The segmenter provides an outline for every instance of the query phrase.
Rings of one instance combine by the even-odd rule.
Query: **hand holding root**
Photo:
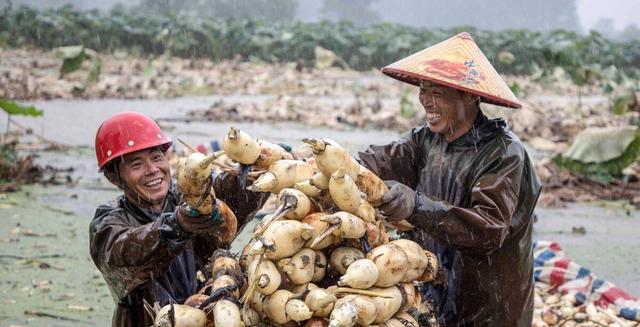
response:
[[[231,209],[221,200],[209,197],[213,202],[208,207],[209,213],[200,212],[200,210],[196,210],[187,205],[180,206],[177,215],[178,222],[185,231],[192,234],[202,234],[211,235],[217,238],[221,246],[229,244],[235,237],[237,230],[237,218]]]
[[[218,238],[219,244],[224,245],[229,244],[234,238],[237,231],[237,218],[231,209],[222,201],[216,198],[213,188],[213,178],[210,174],[204,186],[201,194],[182,194],[181,201],[183,204],[178,211],[177,215],[179,224],[188,232],[194,234],[208,234],[213,235]]]
[[[415,206],[415,200],[416,194],[414,190],[407,186],[399,182],[393,181],[385,181],[385,184],[389,187],[389,191],[384,194],[382,198],[382,203],[379,208],[381,210],[388,216],[387,220],[390,222],[400,221],[409,218],[413,213]]]

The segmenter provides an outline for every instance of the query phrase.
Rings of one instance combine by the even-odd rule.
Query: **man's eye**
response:
[[[158,155],[153,156],[152,160],[158,162],[158,161],[162,161],[163,157],[163,156],[158,154]]]
[[[141,163],[139,162],[135,162],[130,164],[130,168],[135,169],[137,169],[141,167]]]

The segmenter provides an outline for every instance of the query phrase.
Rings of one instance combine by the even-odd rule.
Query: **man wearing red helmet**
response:
[[[387,215],[389,221],[406,220],[415,227],[404,236],[413,239],[437,255],[440,264],[446,272],[446,284],[427,285],[423,296],[433,301],[441,323],[447,326],[531,326],[533,307],[532,215],[540,190],[540,184],[524,146],[502,119],[488,119],[479,107],[480,101],[517,109],[521,105],[467,32],[456,36],[385,67],[382,72],[392,77],[419,87],[419,100],[426,112],[427,124],[413,129],[399,141],[383,146],[372,146],[365,152],[359,154],[361,162],[385,180],[389,188],[380,207]]]
[[[141,113],[127,112],[115,115],[103,122],[97,132],[95,147],[99,167],[109,181],[123,190],[123,195],[113,201],[98,207],[90,226],[90,255],[107,282],[116,304],[112,326],[153,326],[152,318],[144,310],[143,303],[182,303],[199,288],[196,271],[203,269],[214,249],[227,246],[237,229],[226,226],[210,214],[202,214],[179,203],[179,195],[171,179],[170,166],[166,154],[172,143],[153,120]],[[241,226],[248,221],[252,214],[266,200],[265,195],[258,195],[240,188],[235,176],[222,174],[212,182],[216,195],[232,208]]]

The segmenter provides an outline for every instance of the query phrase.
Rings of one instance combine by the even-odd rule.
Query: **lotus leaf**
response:
[[[638,127],[632,126],[624,126],[620,127],[592,128],[586,129],[577,135],[569,148],[563,153],[563,158],[570,159],[586,163],[600,163],[620,157],[635,139],[638,133]]]

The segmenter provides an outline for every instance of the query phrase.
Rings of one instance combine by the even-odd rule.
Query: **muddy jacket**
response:
[[[210,255],[220,246],[213,237],[203,237],[186,233],[177,223],[175,211],[180,197],[172,185],[168,194],[163,212],[155,216],[150,210],[138,207],[126,199],[125,195],[118,197],[115,201],[98,207],[90,227],[90,253],[93,260],[107,282],[116,304],[112,326],[152,326],[153,320],[145,311],[142,304],[144,299],[151,304],[158,301],[161,306],[170,303],[182,303],[198,290],[197,270],[202,270]],[[217,178],[214,185],[216,194],[232,208],[238,219],[239,228],[249,220],[253,212],[266,200],[265,195],[259,195],[240,190],[235,177],[229,175]]]
[[[501,119],[489,120],[480,112],[471,131],[450,143],[441,135],[432,133],[426,125],[414,129],[398,141],[384,146],[372,146],[365,152],[359,154],[362,163],[383,179],[400,181],[416,190],[416,206],[409,221],[418,228],[405,236],[419,242],[427,249],[436,253],[447,272],[447,285],[429,286],[426,292],[440,310],[440,318],[449,326],[460,325],[483,326],[531,326],[533,308],[532,215],[540,190],[540,184],[529,157],[522,144]]]

